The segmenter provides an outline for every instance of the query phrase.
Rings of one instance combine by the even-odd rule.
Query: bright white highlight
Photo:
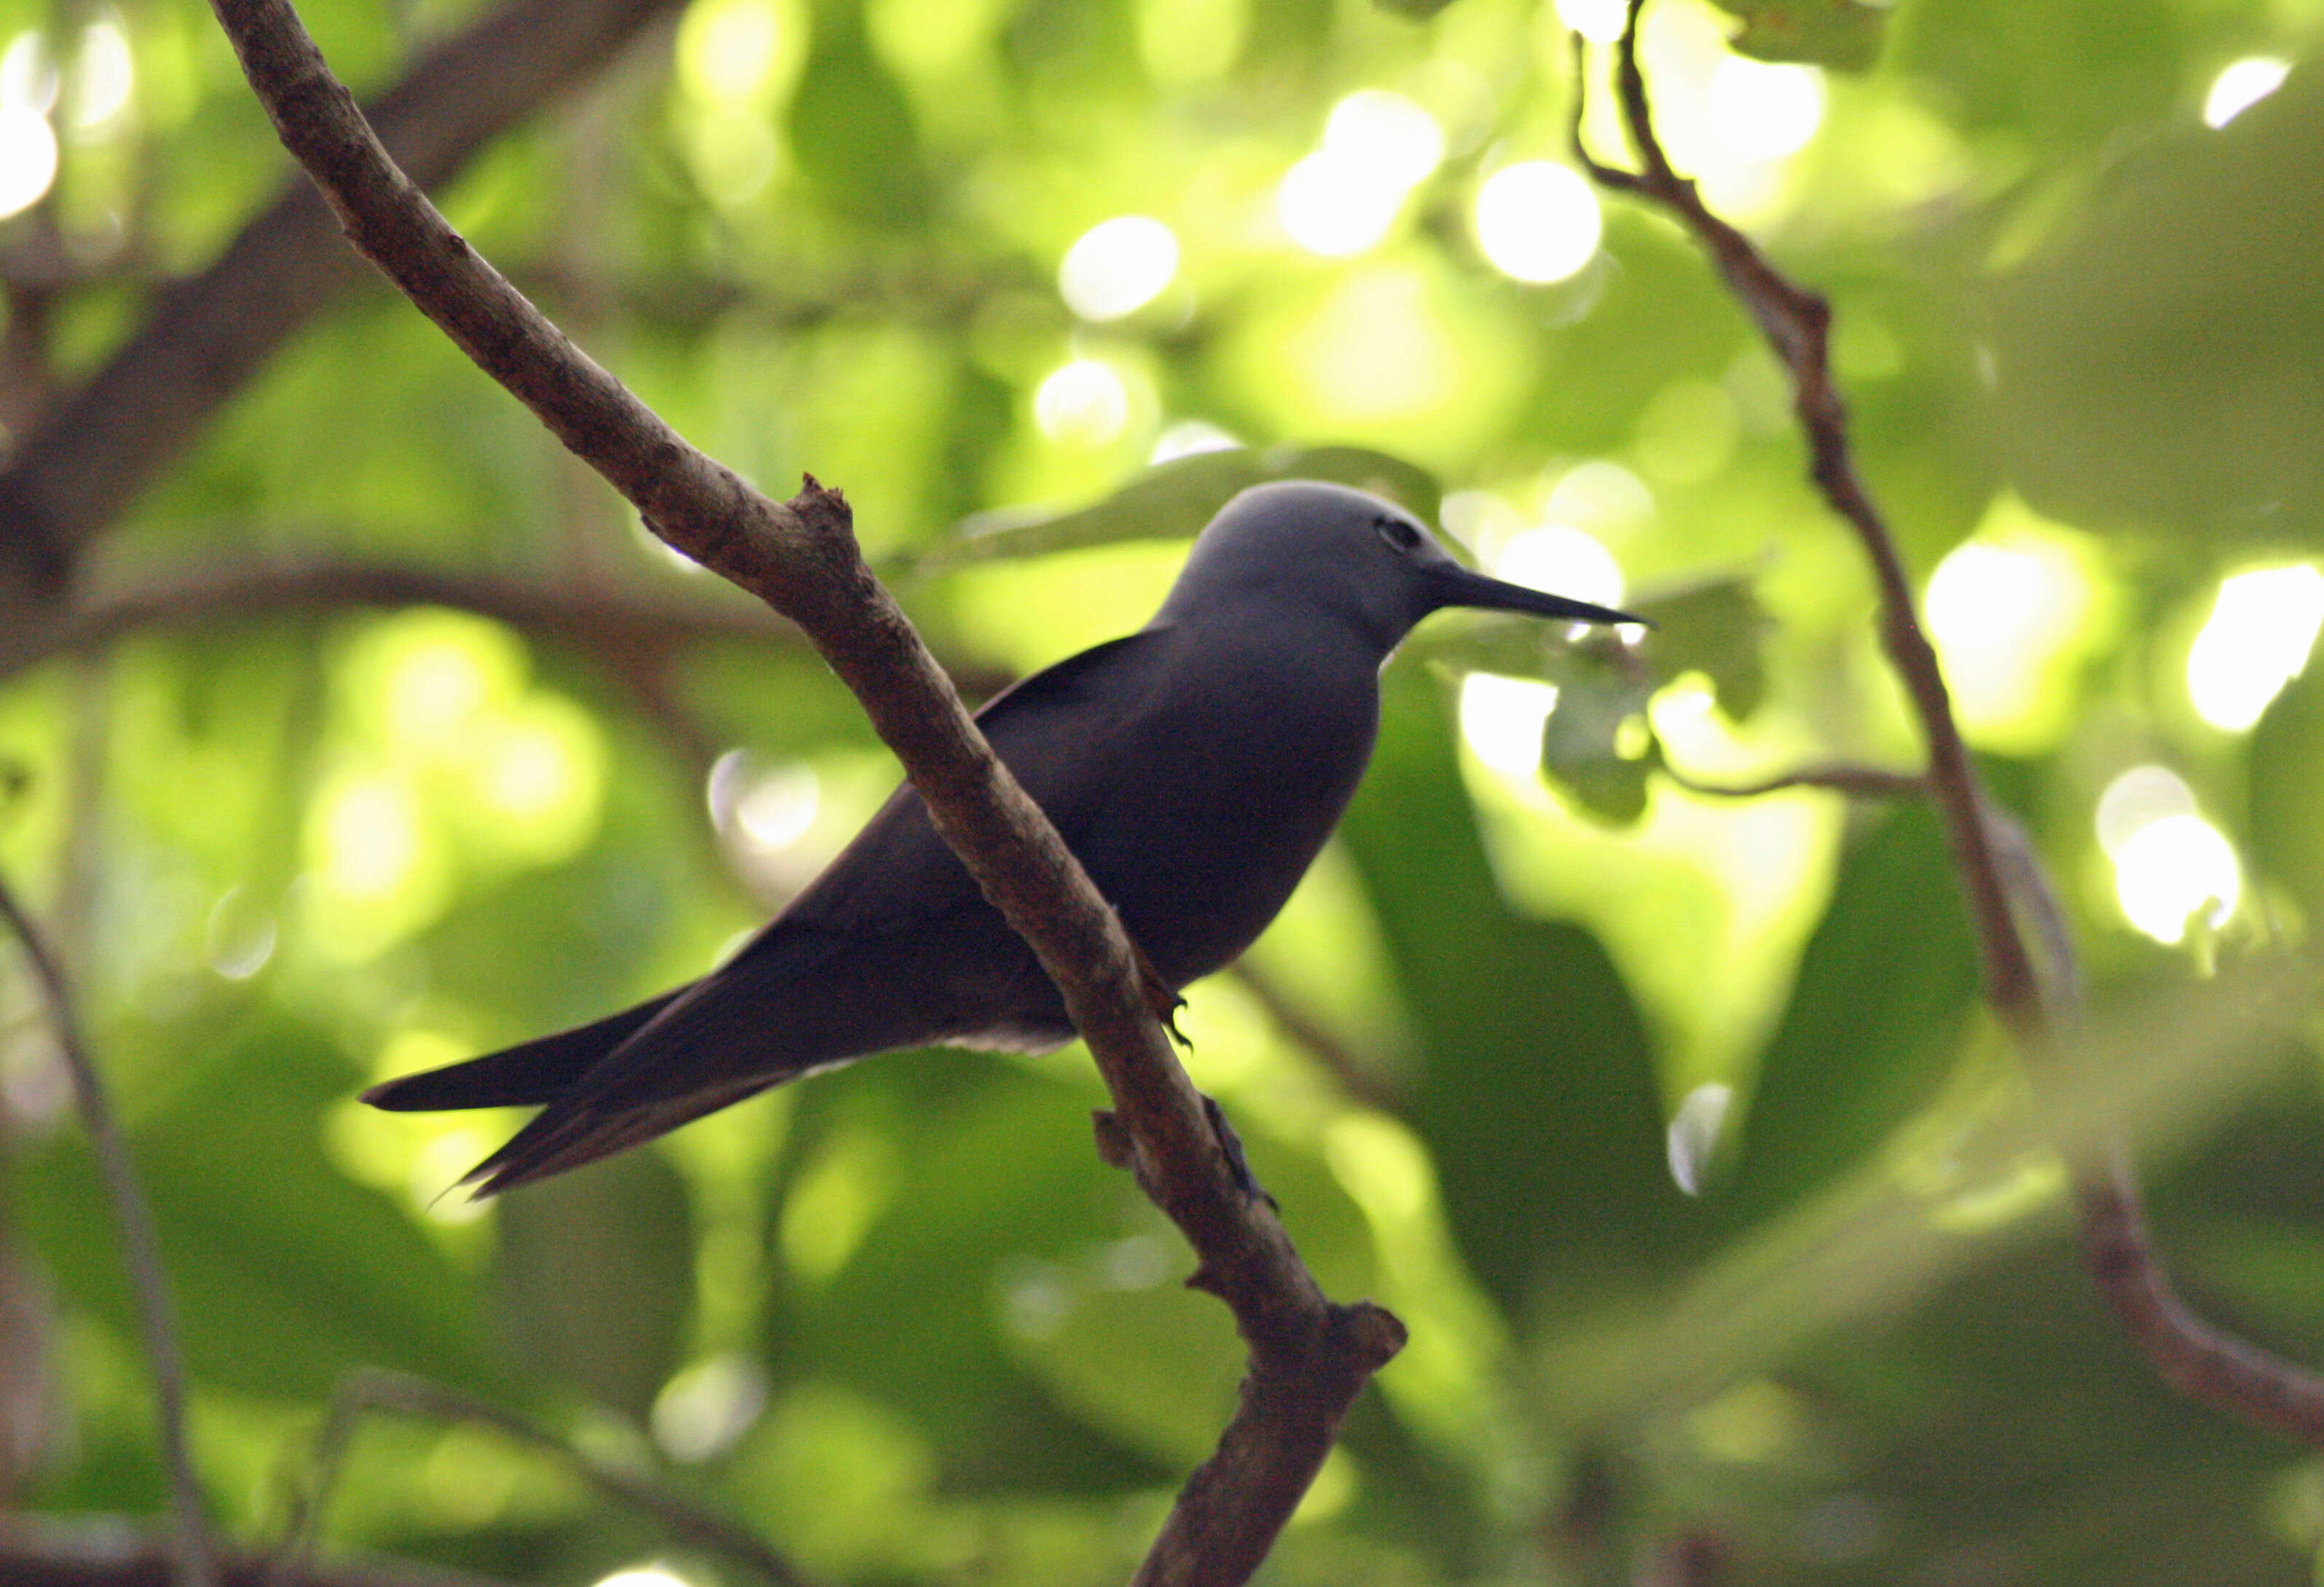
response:
[[[765,1370],[749,1357],[730,1353],[712,1357],[681,1371],[664,1387],[652,1407],[650,1424],[655,1440],[672,1459],[689,1463],[708,1460],[731,1449],[755,1425],[767,1402],[768,1384]]]
[[[1716,1153],[1723,1125],[1733,1101],[1732,1086],[1712,1081],[1697,1086],[1688,1093],[1672,1118],[1666,1130],[1666,1154],[1674,1180],[1683,1193],[1691,1196],[1701,1195],[1707,1170]]]
[[[2211,614],[2191,647],[2187,669],[2188,689],[2198,714],[2210,725],[2230,732],[2248,731],[2290,680],[2302,673],[2324,623],[2324,575],[2310,564],[2250,571],[2223,580]]]
[[[2096,816],[2098,840],[2115,864],[2117,900],[2133,927],[2158,942],[2172,946],[2183,941],[2189,918],[2200,911],[2208,926],[2216,928],[2231,916],[2242,892],[2241,869],[2229,842],[2197,813],[2194,795],[2182,780],[2166,768],[2150,764],[2131,769],[2114,780],[2100,797]]]
[[[2049,667],[2068,654],[2097,597],[2089,576],[2070,547],[2048,536],[2022,532],[1964,541],[1945,557],[1931,577],[1923,599],[1924,614],[1961,717],[1972,730],[2010,727],[2034,713],[2043,697]]]
[[[1560,20],[1568,28],[1591,42],[1610,45],[1618,40],[1625,27],[1627,14],[1625,0],[1557,0],[1555,8]]]
[[[134,64],[129,43],[117,22],[102,18],[84,29],[74,75],[69,116],[73,126],[85,130],[100,127],[120,115],[128,106],[134,85]]]
[[[1364,89],[1340,101],[1327,119],[1322,147],[1287,171],[1277,191],[1277,213],[1286,231],[1300,247],[1324,257],[1353,257],[1377,245],[1392,224],[1410,190],[1435,170],[1444,153],[1443,131],[1424,108],[1399,95]]]
[[[1582,530],[1560,525],[1549,525],[1526,531],[1512,538],[1495,560],[1495,576],[1510,582],[1603,605],[1618,605],[1625,595],[1625,578],[1615,558],[1600,541]]]
[[[621,1570],[599,1580],[594,1587],[693,1587],[686,1579],[661,1565]]]
[[[58,143],[45,116],[27,105],[0,104],[0,218],[14,216],[32,207],[48,193],[58,168]]]
[[[1158,296],[1175,277],[1180,260],[1179,244],[1171,228],[1160,221],[1142,216],[1124,216],[1103,221],[1085,233],[1067,250],[1059,268],[1059,291],[1067,306],[1085,320],[1102,322],[1124,318]]]
[[[2140,829],[2126,842],[2116,857],[2117,898],[2126,915],[2140,931],[2166,946],[2182,942],[2190,918],[2200,911],[2208,926],[2217,928],[2231,916],[2241,893],[2240,868],[2232,847],[2218,831],[2196,815],[2171,816]]]
[[[1119,374],[1103,361],[1079,358],[1060,367],[1043,381],[1036,394],[1034,407],[1036,424],[1045,437],[1064,443],[1095,448],[1120,437],[1129,420],[1129,393]]]
[[[1157,464],[1193,455],[1237,448],[1243,444],[1239,438],[1220,427],[1201,420],[1186,420],[1169,425],[1158,436],[1148,459],[1149,464]]]
[[[2205,99],[2201,119],[2213,129],[2222,128],[2252,106],[2277,91],[2289,73],[2289,63],[2277,58],[2255,57],[2239,60],[2224,68],[2213,81]]]
[[[1523,786],[1536,783],[1539,779],[1545,726],[1559,696],[1556,687],[1548,684],[1477,672],[1462,679],[1458,714],[1463,740],[1480,762],[1502,778]]]
[[[1711,78],[1708,109],[1712,133],[1719,141],[1745,160],[1779,161],[1803,148],[1820,128],[1824,114],[1824,91],[1821,72],[1812,66],[1769,63],[1731,54],[1720,60]]]
[[[2115,778],[2102,793],[2095,813],[2096,832],[2101,849],[2110,858],[2116,858],[2129,839],[2144,827],[2167,817],[2196,814],[2197,805],[2192,790],[2176,773],[2163,766],[2149,763],[2132,768]]]
[[[1323,142],[1323,150],[1372,170],[1379,180],[1407,190],[1432,174],[1443,159],[1445,141],[1441,128],[1430,114],[1412,100],[1393,93],[1367,89],[1345,97],[1334,107],[1327,118]]]
[[[1528,161],[1503,168],[1484,182],[1476,199],[1475,224],[1479,243],[1491,264],[1511,278],[1538,285],[1565,280],[1579,272],[1596,253],[1602,235],[1602,218],[1596,195],[1578,174],[1561,163]]]

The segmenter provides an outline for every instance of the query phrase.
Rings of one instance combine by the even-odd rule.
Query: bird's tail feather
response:
[[[384,1110],[421,1112],[539,1104],[554,1101],[687,989],[682,987],[604,1020],[439,1069],[387,1081],[363,1093],[363,1101]]]
[[[706,1113],[724,1108],[791,1075],[741,1078],[726,1085],[691,1091],[639,1104],[602,1098],[575,1099],[545,1111],[459,1181],[480,1201],[535,1180],[559,1174],[649,1140]]]

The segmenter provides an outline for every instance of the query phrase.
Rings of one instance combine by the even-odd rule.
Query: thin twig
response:
[[[1795,789],[1826,789],[1865,799],[1895,799],[1924,797],[1929,789],[1925,775],[1845,763],[1816,764],[1741,785],[1703,783],[1665,763],[1659,770],[1681,788],[1691,793],[1714,798],[1751,798]]]
[[[154,1381],[160,1442],[171,1490],[173,1556],[179,1587],[208,1587],[215,1578],[210,1542],[186,1434],[184,1373],[151,1209],[113,1112],[108,1094],[81,1038],[73,1000],[57,963],[5,880],[0,880],[0,918],[18,939],[48,1004],[56,1040],[71,1075],[78,1106],[113,1203],[145,1353]]]
[[[1734,295],[1762,329],[1792,378],[1795,412],[1810,447],[1810,475],[1831,506],[1857,531],[1880,589],[1882,639],[1912,700],[1929,747],[1925,788],[1940,813],[1977,931],[1987,1000],[2032,1055],[2045,1052],[2055,1027],[2077,1013],[2074,959],[2052,890],[2021,833],[1990,806],[1955,718],[1936,655],[1914,611],[1911,585],[1895,541],[1854,463],[1844,404],[1831,377],[1829,302],[1779,273],[1741,232],[1709,210],[1692,182],[1676,174],[1657,138],[1637,48],[1643,0],[1629,0],[1625,29],[1616,48],[1616,82],[1625,128],[1638,155],[1638,171],[1609,170],[1582,148],[1584,56],[1577,39],[1573,143],[1598,180],[1669,210],[1707,251]],[[2081,1154],[2073,1166],[2084,1246],[2098,1288],[2133,1339],[2174,1387],[2222,1410],[2314,1445],[2324,1445],[2324,1378],[2199,1319],[2177,1296],[2149,1235],[2127,1147],[2118,1140],[2101,1151]],[[2046,983],[2019,926],[2014,900],[2024,900],[2053,962]]]
[[[788,503],[775,503],[692,447],[569,341],[462,239],[392,162],[285,0],[211,0],[281,139],[322,189],[351,241],[449,337],[636,506],[653,532],[795,621],[857,698],[904,767],[937,830],[1055,983],[1106,1081],[1115,1109],[1101,1121],[1100,1142],[1179,1227],[1198,1254],[1194,1283],[1225,1299],[1251,1352],[1240,1407],[1216,1453],[1188,1481],[1137,1579],[1232,1587],[1256,1569],[1319,1468],[1357,1391],[1404,1343],[1403,1325],[1376,1306],[1339,1306],[1325,1297],[1263,1198],[1253,1196],[1157,1022],[1170,998],[1146,974],[1119,921],[1042,813],[994,756],[904,614],[862,560],[844,497],[812,480]]]
[[[811,1579],[757,1535],[662,1481],[587,1454],[566,1440],[497,1406],[416,1377],[378,1369],[350,1373],[336,1390],[312,1453],[310,1486],[297,1491],[285,1535],[268,1564],[264,1587],[290,1587],[307,1579],[307,1559],[345,1464],[345,1458],[365,1412],[386,1411],[415,1417],[479,1425],[549,1455],[612,1499],[652,1517],[679,1536],[733,1562],[775,1587],[807,1587]]]

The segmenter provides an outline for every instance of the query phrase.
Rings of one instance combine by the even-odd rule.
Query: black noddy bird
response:
[[[1411,514],[1379,498],[1335,484],[1287,481],[1243,491],[1207,525],[1152,622],[1022,680],[976,715],[995,752],[1048,816],[1171,993],[1234,961],[1280,910],[1335,826],[1364,770],[1376,738],[1379,670],[1414,624],[1442,607],[1490,608],[1590,623],[1639,623],[1623,613],[1490,578],[1458,564]],[[935,1045],[1045,1052],[1074,1036],[1058,991],[935,831],[920,798],[907,783],[811,884],[733,956],[702,979],[595,1023],[368,1090],[364,1101],[396,1112],[546,1103],[540,1113],[462,1181],[487,1196],[624,1149],[787,1080],[881,1051]]]

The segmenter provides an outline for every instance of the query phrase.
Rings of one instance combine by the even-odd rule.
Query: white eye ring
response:
[[[1408,553],[1417,549],[1422,542],[1422,534],[1413,524],[1403,519],[1382,515],[1374,519],[1374,527],[1385,541],[1397,551]]]

